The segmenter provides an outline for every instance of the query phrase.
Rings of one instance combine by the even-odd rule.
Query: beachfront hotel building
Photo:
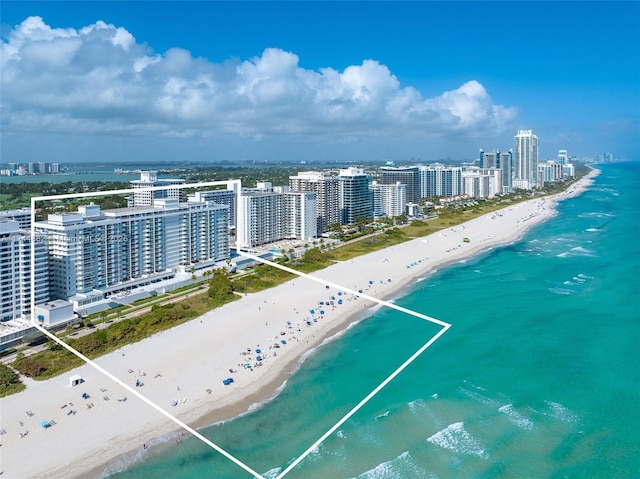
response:
[[[532,130],[519,130],[517,135],[514,137],[513,174],[513,181],[512,186],[515,188],[528,190],[532,189],[538,185],[538,170],[539,154],[538,137],[532,133]]]
[[[331,176],[328,172],[309,171],[305,172],[300,172],[295,176],[289,176],[289,187],[292,192],[312,192],[316,194],[316,207],[317,221],[316,236],[320,237],[323,233],[327,232],[330,225],[341,223],[340,197],[340,185],[339,178],[335,176]]]
[[[128,198],[128,207],[152,206],[154,199],[171,198],[183,201],[183,195],[181,186],[185,184],[185,179],[158,179],[156,171],[143,171],[139,180],[134,180],[130,181],[130,187],[134,190]],[[156,190],[150,190],[147,188],[162,187],[170,187],[175,185],[175,188],[168,188]]]
[[[50,291],[52,298],[68,300],[74,303],[77,312],[112,295],[173,278],[178,270],[202,269],[213,266],[230,258],[229,243],[228,206],[196,201],[181,203],[175,198],[155,199],[152,206],[122,208],[102,211],[97,204],[80,206],[76,212],[49,215],[47,221],[37,222],[35,226],[38,234],[45,236],[49,259]]]
[[[419,203],[421,197],[421,187],[419,166],[396,167],[385,166],[380,168],[381,174],[381,181],[382,185],[394,185],[399,182],[400,183],[406,185],[406,202],[411,203]]]
[[[18,221],[0,220],[0,322],[21,318],[25,318],[31,313],[31,237],[30,232],[20,228]],[[49,298],[49,275],[46,246],[42,240],[34,243],[35,253],[35,304],[45,303]]]
[[[363,168],[353,167],[339,170],[341,207],[342,225],[351,225],[355,224],[357,218],[373,218],[373,194],[370,188],[370,179],[369,175],[365,174]]]
[[[460,195],[463,191],[462,176],[463,167],[446,166],[442,164],[436,163],[432,165],[419,167],[420,180],[421,198],[448,197]]]

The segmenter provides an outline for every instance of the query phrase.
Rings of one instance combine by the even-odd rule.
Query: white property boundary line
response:
[[[48,337],[81,359],[86,363],[143,401],[161,414],[240,467],[258,479],[266,479],[260,474],[216,444],[177,418],[114,375],[75,349],[47,330],[36,321],[35,310],[35,206],[37,201],[92,197],[147,191],[153,191],[174,188],[200,188],[210,186],[226,185],[239,182],[239,180],[232,181],[221,181],[131,189],[115,190],[73,194],[31,197],[31,324]],[[442,326],[442,328],[401,365],[394,371],[305,451],[283,470],[275,479],[281,479],[293,469],[307,456],[312,452],[334,432],[377,394],[450,328],[450,324],[380,299],[349,289],[333,283],[264,259],[254,255],[238,250],[240,255],[299,276],[352,294],[399,311]],[[241,194],[239,187],[235,195]]]
[[[452,326],[450,324],[386,301],[349,289],[328,281],[300,272],[277,263],[265,260],[257,256],[237,250],[239,254],[246,257],[280,269],[285,271],[321,284],[336,288],[399,311],[442,326],[442,328],[401,365],[386,378],[363,399],[315,442],[279,474],[275,479],[280,479],[290,472],[294,468],[307,456],[311,453],[334,432],[361,408],[376,395],[390,382],[418,357]]]

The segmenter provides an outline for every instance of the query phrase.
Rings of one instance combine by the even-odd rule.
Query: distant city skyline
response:
[[[402,165],[417,158],[426,163],[448,158],[457,162],[477,159],[480,149],[508,151],[518,130],[533,130],[538,137],[540,160],[556,158],[562,148],[569,156],[586,157],[610,151],[620,158],[640,159],[640,4],[636,2],[86,2],[7,2],[3,2],[1,36],[0,169],[8,163],[47,162],[113,162],[117,164],[159,162],[326,161],[335,160],[355,163],[390,160]]]

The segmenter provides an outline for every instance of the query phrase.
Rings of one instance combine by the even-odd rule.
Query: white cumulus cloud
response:
[[[511,125],[516,115],[516,109],[495,104],[483,86],[473,79],[434,98],[425,98],[416,88],[401,85],[389,68],[375,60],[368,59],[339,71],[329,67],[313,70],[301,68],[297,54],[276,48],[268,48],[254,58],[215,63],[203,58],[194,58],[189,51],[177,47],[159,54],[135,39],[126,29],[100,21],[77,30],[52,28],[39,17],[29,17],[11,30],[1,44],[2,129],[6,132],[35,132],[109,134],[179,137],[207,137],[225,135],[259,138],[293,135],[301,137],[382,136],[408,137],[468,133],[495,132]]]

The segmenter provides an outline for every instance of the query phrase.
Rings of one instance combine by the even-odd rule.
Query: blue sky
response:
[[[352,162],[419,159],[424,163],[450,157],[454,161],[475,159],[479,149],[510,149],[517,129],[530,129],[539,136],[542,159],[555,158],[558,148],[580,157],[607,151],[631,159],[640,159],[640,2],[461,2],[168,2],[2,2],[0,14],[2,24],[1,123],[1,162],[53,161],[72,162],[214,161],[333,160]]]

